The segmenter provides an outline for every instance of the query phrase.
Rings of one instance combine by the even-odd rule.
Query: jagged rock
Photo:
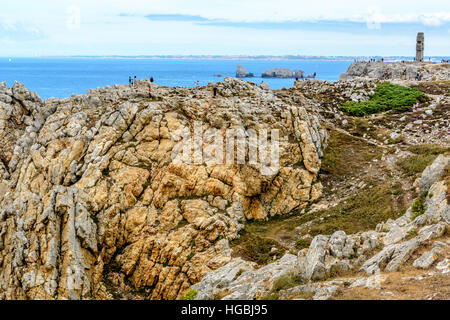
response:
[[[359,278],[355,280],[354,281],[350,286],[350,288],[360,287],[364,287],[370,289],[381,289],[381,285],[387,278],[387,276],[383,275],[375,275],[365,278]]]
[[[437,158],[433,163],[433,164],[427,167],[422,174],[420,182],[420,188],[421,192],[428,192],[429,188],[443,175],[445,167],[450,163],[450,156],[445,156],[441,154]]]
[[[444,259],[444,260],[440,262],[436,265],[436,269],[441,271],[444,274],[450,273],[450,259]]]
[[[424,253],[417,259],[414,261],[413,266],[417,268],[425,269],[430,267],[437,259],[440,252],[442,252],[442,248],[436,247],[431,250]]]
[[[262,81],[260,85],[260,87],[264,90],[271,90],[271,89],[268,83],[263,81]]]
[[[215,294],[222,292],[229,293],[222,299],[227,300],[252,300],[256,298],[261,298],[270,292],[275,281],[282,276],[290,274],[295,272],[296,263],[297,257],[290,254],[286,254],[278,261],[265,266],[259,269],[253,269],[254,265],[238,260],[209,273],[202,281],[192,287],[198,291],[197,296],[198,299],[208,300],[213,299]],[[231,281],[227,281],[232,277],[226,275],[225,280],[217,280],[225,276],[228,272],[235,273]],[[239,273],[240,269],[242,269],[243,273]]]
[[[139,295],[148,290],[147,299],[176,299],[207,274],[232,261],[229,241],[236,238],[246,219],[264,219],[304,207],[321,195],[321,185],[317,180],[326,133],[320,126],[319,118],[302,107],[287,105],[270,91],[237,79],[227,78],[217,84],[219,96],[212,101],[210,88],[195,89],[161,87],[146,80],[140,81],[134,89],[124,84],[90,90],[87,94],[45,101],[16,82],[12,88],[0,87],[0,218],[0,299],[108,299],[118,295]],[[172,153],[179,145],[174,136],[181,127],[194,128],[194,120],[202,123],[204,136],[201,147],[209,145],[210,131],[216,127],[221,137],[225,138],[225,128],[236,127],[259,130],[279,129],[280,143],[279,168],[263,174],[263,164],[193,164],[172,162]],[[288,264],[272,264],[269,268],[282,268],[273,277],[288,268]],[[152,98],[148,97],[147,89],[152,86]],[[293,167],[301,161],[305,165]]]
[[[243,66],[239,65],[237,65],[236,76],[236,78],[249,78],[254,77],[254,74],[252,73],[247,72],[247,71]]]
[[[245,261],[241,259],[237,260],[229,263],[223,267],[213,272],[208,273],[202,280],[202,281],[191,287],[198,292],[196,298],[198,300],[204,300],[213,299],[215,295],[220,293],[223,289],[230,285],[231,282],[235,280],[243,273],[247,271],[254,270],[256,264]]]

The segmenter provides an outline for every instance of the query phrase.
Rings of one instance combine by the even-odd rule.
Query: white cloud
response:
[[[209,53],[249,53],[260,49],[260,53],[302,53],[307,50],[312,54],[334,54],[334,50],[343,54],[352,54],[360,44],[362,39],[382,42],[383,23],[412,23],[437,28],[440,32],[440,50],[444,53],[450,52],[446,23],[450,23],[450,0],[402,0],[398,1],[388,0],[367,1],[353,0],[344,1],[326,0],[317,1],[305,0],[113,0],[42,0],[38,1],[16,0],[2,2],[0,13],[0,28],[10,31],[8,45],[2,47],[1,55],[10,52],[26,54],[31,46],[20,41],[40,41],[33,43],[33,49],[42,54],[149,54],[180,53],[192,54]],[[198,26],[193,23],[153,22],[142,17],[148,14],[178,14],[200,16],[207,18],[239,22],[326,21],[331,21],[327,31],[316,32],[301,30],[292,31],[282,30],[243,30],[222,26]],[[333,29],[332,21],[359,22],[380,34],[380,38],[344,33]],[[13,32],[14,28],[40,35],[40,37],[16,37],[17,31]],[[402,38],[405,51],[414,46],[415,34],[408,41]],[[402,35],[394,34],[391,40],[397,44]],[[120,17],[121,13],[140,15],[133,17]],[[340,48],[335,44],[346,42],[347,46]]]

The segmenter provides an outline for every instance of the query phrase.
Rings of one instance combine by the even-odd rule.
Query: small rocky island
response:
[[[304,78],[304,71],[300,70],[292,70],[284,68],[273,68],[262,72],[261,78],[283,78],[285,79],[290,78]],[[255,77],[254,73],[251,73],[246,70],[242,65],[237,65],[236,76],[236,78],[250,78]],[[310,77],[314,77],[311,74]]]
[[[304,76],[304,71],[300,70],[292,70],[284,68],[274,68],[264,71],[262,74],[262,78],[303,78]]]
[[[236,76],[236,78],[249,78],[254,77],[254,74],[252,73],[247,72],[247,70],[241,65],[237,65]]]

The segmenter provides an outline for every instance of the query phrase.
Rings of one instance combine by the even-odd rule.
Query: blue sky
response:
[[[260,0],[104,0],[38,1],[16,0],[6,2],[2,1],[0,12],[0,56],[9,57],[25,56],[84,55],[167,55],[173,54],[192,55],[319,55],[335,56],[344,55],[364,56],[414,55],[416,34],[420,31],[425,32],[426,42],[425,56],[450,56],[450,0],[395,1],[391,0],[363,1],[350,0],[346,1]]]

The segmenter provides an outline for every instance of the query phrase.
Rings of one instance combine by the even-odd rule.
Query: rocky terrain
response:
[[[379,61],[377,62],[358,62],[352,63],[347,72],[342,74],[340,78],[342,80],[348,80],[358,78],[363,78],[385,80],[418,80],[425,81],[450,80],[450,63],[443,63],[411,62],[412,61],[386,63]],[[415,79],[418,75],[419,79]]]
[[[287,105],[272,92],[239,80],[228,78],[217,86],[221,95],[213,100],[211,88],[189,89],[160,87],[147,81],[140,81],[136,89],[124,85],[91,90],[85,95],[44,101],[17,82],[9,89],[4,82],[0,87],[0,136],[2,143],[0,157],[0,299],[108,299],[140,296],[155,299],[175,299],[206,274],[232,260],[229,241],[236,238],[245,221],[282,215],[306,206],[320,197],[322,188],[317,179],[326,132],[321,128],[318,117],[299,106]],[[177,144],[172,135],[181,127],[193,128],[193,121],[201,121],[207,146],[207,129],[218,128],[223,136],[226,128],[239,127],[258,130],[266,129],[280,129],[280,168],[271,175],[263,175],[257,165],[174,164],[170,153]],[[147,95],[148,86],[152,86],[152,98]]]
[[[424,92],[429,99],[419,110],[400,113],[387,112],[365,117],[349,117],[339,107],[346,101],[368,101],[377,88],[377,79],[359,79],[330,83],[323,81],[297,81],[292,89],[276,90],[235,79],[227,78],[217,85],[218,97],[212,98],[212,85],[198,89],[162,87],[142,79],[136,88],[119,85],[91,90],[87,94],[44,101],[17,82],[10,88],[0,83],[0,253],[0,299],[360,299],[449,299],[449,227],[449,154],[450,84],[445,81],[394,81]],[[241,164],[227,165],[173,163],[171,153],[178,145],[173,136],[181,126],[193,129],[195,120],[202,122],[203,148],[210,144],[208,129],[217,128],[225,136],[225,129],[242,126],[245,130],[280,129],[280,166],[276,172],[264,176],[259,165]],[[148,96],[148,86],[152,86],[152,97]]]
[[[349,235],[342,231],[337,231],[330,235],[317,235],[312,241],[310,247],[299,251],[297,255],[288,253],[279,260],[261,268],[240,258],[206,275],[201,282],[192,287],[197,293],[196,299],[213,299],[217,297],[224,299],[250,300],[267,298],[276,290],[277,298],[290,299],[310,297],[316,300],[328,299],[338,291],[340,286],[352,288],[364,287],[370,289],[381,289],[381,284],[389,278],[386,272],[397,272],[402,265],[410,259],[418,248],[426,244],[429,248],[411,262],[414,268],[421,269],[428,269],[438,260],[435,273],[428,273],[427,276],[440,275],[450,276],[450,239],[447,233],[450,220],[450,208],[448,204],[448,181],[442,180],[445,168],[450,165],[450,157],[441,155],[423,173],[420,182],[420,191],[427,195],[424,201],[425,210],[418,215],[414,205],[408,209],[404,215],[395,220],[391,219],[378,225],[375,230]],[[443,283],[442,298],[449,298],[448,277]],[[358,270],[363,276],[339,277],[344,274],[351,275],[352,269],[355,274]],[[300,285],[289,286],[289,283],[301,282]],[[329,278],[336,278],[330,281],[321,281]]]

